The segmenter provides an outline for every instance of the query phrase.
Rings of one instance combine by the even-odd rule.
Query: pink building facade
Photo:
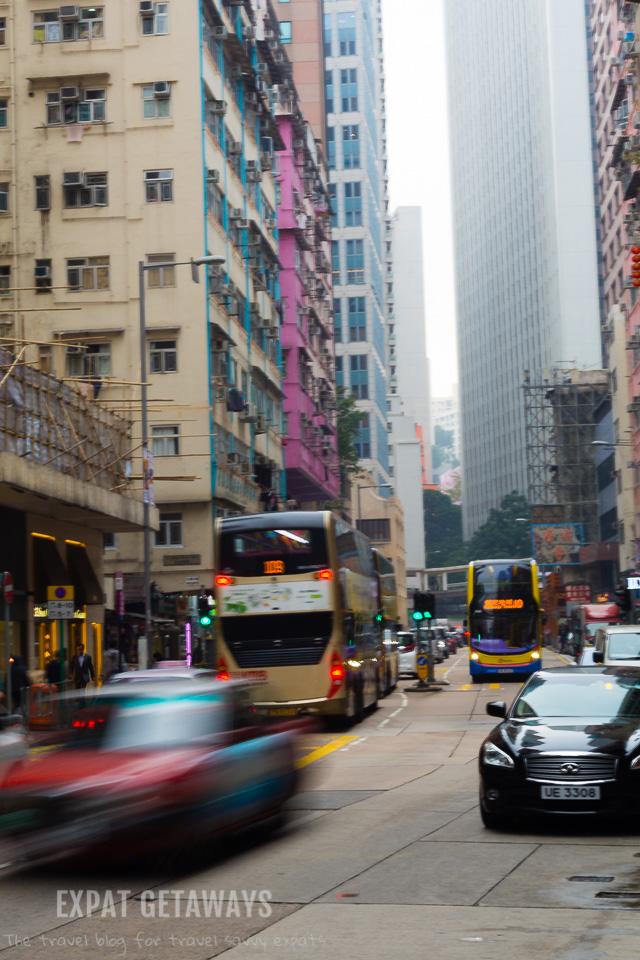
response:
[[[335,376],[330,255],[330,224],[326,172],[311,128],[299,111],[295,100],[281,102],[276,109],[277,121],[285,149],[279,152],[280,203],[278,209],[280,276],[280,294],[284,304],[281,338],[284,400],[285,473],[287,497],[305,506],[318,506],[339,496],[339,473],[337,457]]]

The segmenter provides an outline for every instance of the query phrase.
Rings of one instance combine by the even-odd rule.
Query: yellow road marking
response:
[[[463,690],[468,690],[472,689],[472,684],[464,684],[466,685],[463,685],[458,689]]]
[[[357,736],[345,736],[337,740],[332,741],[313,751],[309,754],[295,761],[295,767],[301,768],[322,758],[332,752],[343,747],[357,739]]]
[[[489,689],[500,689],[500,683],[490,683],[489,685]]]

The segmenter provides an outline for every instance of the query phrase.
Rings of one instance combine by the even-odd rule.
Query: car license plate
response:
[[[295,708],[277,708],[268,710],[271,716],[294,716],[298,713]]]
[[[590,786],[548,785],[541,785],[541,798],[547,800],[600,800],[600,786]]]

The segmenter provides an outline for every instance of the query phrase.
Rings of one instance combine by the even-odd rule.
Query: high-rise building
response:
[[[526,453],[522,383],[525,370],[533,382],[543,383],[545,370],[560,365],[597,368],[601,364],[596,240],[593,222],[594,196],[584,0],[536,0],[522,5],[500,0],[447,0],[449,96],[456,270],[463,483],[464,536],[468,538],[486,518],[488,511],[513,489],[527,494]]]
[[[167,616],[183,624],[184,598],[211,584],[213,567],[212,515],[252,511],[283,492],[280,317],[275,165],[282,142],[272,106],[291,69],[284,47],[264,19],[276,19],[267,2],[186,4],[116,0],[105,5],[38,10],[22,7],[3,25],[1,53],[7,85],[0,106],[2,186],[0,190],[0,318],[5,336],[15,337],[23,358],[60,377],[84,382],[93,403],[113,407],[134,423],[129,483],[139,488],[149,477],[140,453],[146,444],[154,455],[154,490],[161,517],[150,546],[151,575]],[[105,569],[133,576],[142,574],[142,537],[119,533],[109,541]],[[141,370],[147,369],[149,436],[141,436]],[[192,282],[191,259],[218,254],[222,266],[199,271],[199,283]],[[141,281],[147,308],[143,319],[140,298]],[[9,68],[10,62],[21,62],[19,74]]]
[[[386,142],[380,0],[324,0],[325,98],[327,117],[327,153],[332,201],[332,259],[337,383],[357,399],[362,418],[356,448],[364,466],[378,484],[389,482],[389,451],[386,414],[387,385],[385,317],[392,312],[394,292],[390,240],[387,235]]]

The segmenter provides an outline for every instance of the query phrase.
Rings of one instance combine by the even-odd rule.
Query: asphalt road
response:
[[[513,699],[517,683],[470,685],[463,652],[436,668],[436,677],[451,682],[439,692],[404,692],[413,681],[406,681],[361,724],[348,732],[313,734],[300,739],[299,759],[305,779],[292,803],[287,824],[276,833],[257,831],[233,842],[214,859],[178,877],[174,868],[151,875],[105,871],[99,863],[71,871],[54,864],[22,871],[11,865],[0,867],[0,960],[92,960],[127,956],[148,960],[199,960],[222,955],[229,960],[300,957],[321,960],[512,960],[629,960],[637,955],[640,930],[640,832],[636,824],[600,824],[578,818],[549,824],[523,822],[503,833],[485,830],[478,815],[476,759],[480,743],[494,722],[484,711],[489,699]],[[548,666],[567,660],[547,650],[543,662]]]

